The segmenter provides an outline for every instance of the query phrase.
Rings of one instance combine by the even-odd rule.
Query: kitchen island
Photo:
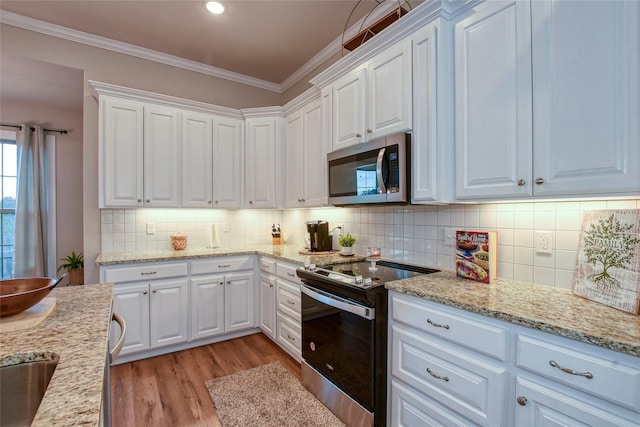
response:
[[[52,313],[41,323],[28,329],[12,332],[0,333],[0,366],[6,366],[28,361],[44,360],[52,353],[59,355],[59,361],[34,420],[32,426],[62,426],[83,425],[96,426],[100,425],[100,413],[102,401],[105,361],[108,345],[109,328],[111,319],[112,284],[100,284],[57,288],[50,294],[56,298],[56,305]]]

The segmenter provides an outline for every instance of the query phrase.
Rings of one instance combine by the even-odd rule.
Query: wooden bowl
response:
[[[57,278],[36,277],[34,278],[24,278],[0,280],[0,317],[4,317],[14,315],[26,310],[39,302],[50,293],[51,290],[59,283],[62,278]]]

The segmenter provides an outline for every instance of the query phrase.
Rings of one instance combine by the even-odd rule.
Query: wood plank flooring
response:
[[[169,354],[119,365],[111,367],[112,417],[113,427],[144,426],[178,426],[182,427],[201,426],[220,426],[216,411],[204,384],[209,379],[228,375],[278,360],[300,379],[300,365],[292,358],[264,335],[259,333],[244,337]]]

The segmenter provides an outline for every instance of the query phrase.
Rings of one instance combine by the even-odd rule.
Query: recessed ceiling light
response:
[[[225,10],[223,5],[220,3],[216,1],[207,1],[206,3],[206,7],[208,11],[214,14],[222,14]]]

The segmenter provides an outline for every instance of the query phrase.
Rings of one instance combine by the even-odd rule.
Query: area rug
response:
[[[343,427],[343,423],[305,388],[295,376],[279,362],[274,362],[227,376],[209,380],[205,384],[215,405],[218,416],[223,427],[284,427],[314,427],[318,426],[331,427]]]

